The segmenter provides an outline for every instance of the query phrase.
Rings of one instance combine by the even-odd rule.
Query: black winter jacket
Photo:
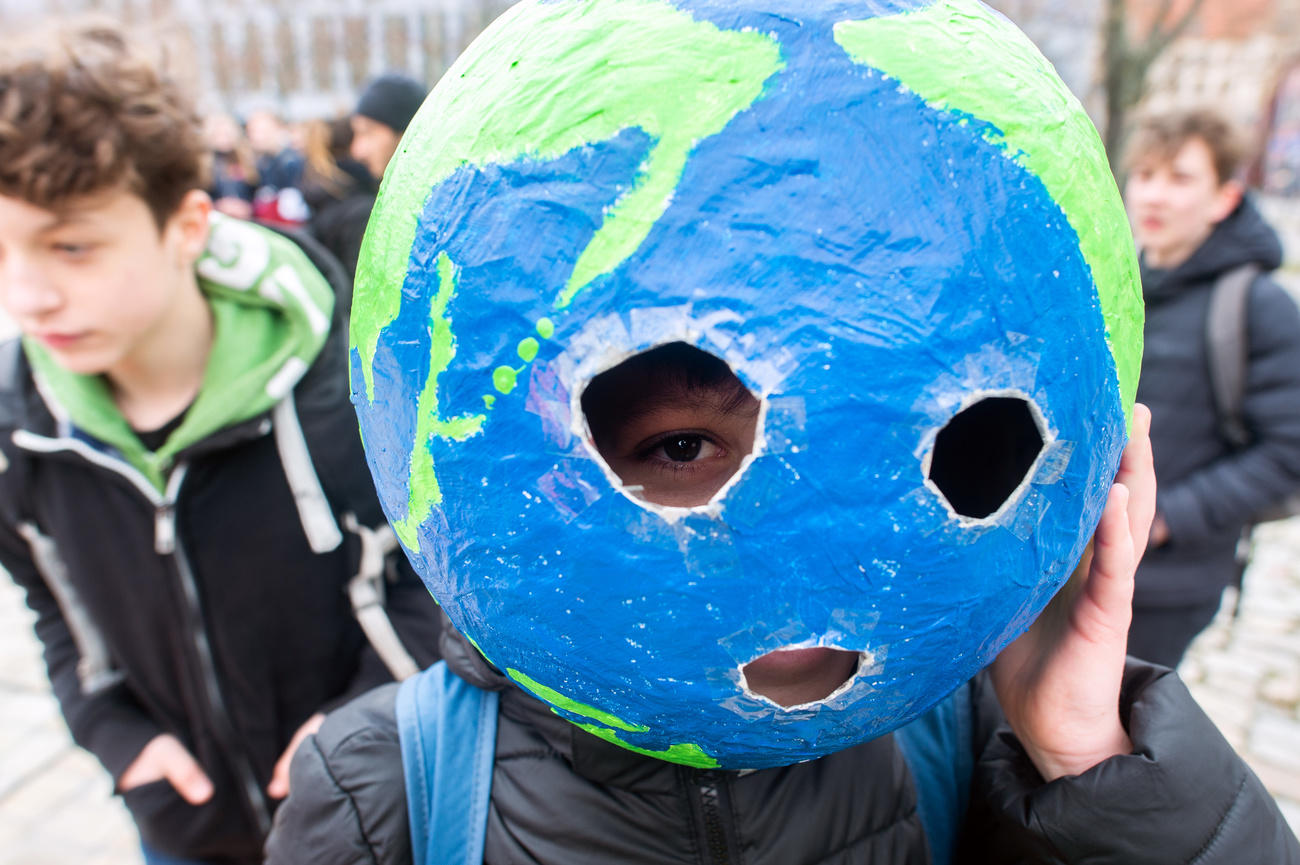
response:
[[[191,751],[215,785],[215,796],[204,806],[190,807],[162,780],[123,794],[145,842],[158,853],[219,863],[258,862],[275,804],[264,793],[275,763],[298,727],[309,717],[391,679],[354,619],[345,587],[358,565],[358,537],[345,530],[339,547],[317,555],[309,545],[269,413],[224,429],[179,454],[173,481],[184,466],[179,487],[171,499],[132,479],[124,464],[60,429],[33,381],[22,352],[10,344],[0,365],[0,562],[26,590],[54,690],[75,741],[96,755],[116,780],[154,736],[171,732]],[[330,339],[292,395],[307,454],[336,520],[351,511],[367,526],[383,520],[364,459],[348,394],[344,329],[347,285],[335,286],[342,293]],[[436,660],[436,608],[413,572],[403,567],[387,592],[390,615],[418,663]]]
[[[376,199],[376,188],[372,181],[370,185],[359,185],[357,189],[341,200],[328,203],[315,212],[308,225],[312,235],[336,257],[349,275],[355,274],[362,242]]]
[[[488,665],[450,626],[443,626],[443,652],[452,670],[475,685],[501,691],[496,757],[484,861],[490,865],[610,865],[616,863],[787,865],[922,865],[931,861],[917,813],[915,783],[891,735],[797,766],[744,773],[693,769],[644,757],[597,739],[557,716]],[[1124,683],[1121,709],[1135,745],[1134,755],[1111,758],[1084,774],[1045,784],[1004,724],[989,682],[982,675],[973,682],[975,773],[957,863],[1088,863],[1092,865],[1300,865],[1300,847],[1260,782],[1238,758],[1171,672],[1132,661]],[[278,813],[268,847],[268,865],[407,865],[412,862],[393,685],[378,689],[332,714],[292,761],[292,794]]]
[[[1243,415],[1255,443],[1237,451],[1219,433],[1206,350],[1206,322],[1214,283],[1220,275],[1243,264],[1256,263],[1267,273],[1279,267],[1282,257],[1278,238],[1249,201],[1244,201],[1185,263],[1160,277],[1144,270],[1143,287],[1146,306],[1145,351],[1137,399],[1150,407],[1159,508],[1170,528],[1170,542],[1147,552],[1137,574],[1135,605],[1146,607],[1194,605],[1215,599],[1235,574],[1234,553],[1242,526],[1255,514],[1300,487],[1300,312],[1291,297],[1272,280],[1261,276],[1250,288],[1247,312],[1249,348]]]

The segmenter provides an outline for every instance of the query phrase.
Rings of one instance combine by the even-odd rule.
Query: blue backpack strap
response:
[[[948,865],[952,860],[962,821],[969,805],[971,779],[973,775],[971,686],[968,681],[926,713],[895,732],[895,738],[914,777],[917,789],[919,814],[930,848],[933,865]]]
[[[440,662],[401,683],[396,700],[396,715],[403,762],[414,865],[482,865],[496,742],[498,692],[485,691],[463,681]]]

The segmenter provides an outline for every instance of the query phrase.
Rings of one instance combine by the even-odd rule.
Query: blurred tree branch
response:
[[[1103,37],[1104,86],[1106,101],[1106,117],[1104,141],[1113,172],[1119,179],[1122,153],[1127,138],[1129,114],[1146,93],[1147,76],[1153,63],[1170,44],[1185,32],[1201,10],[1205,0],[1193,0],[1180,14],[1172,15],[1174,0],[1161,0],[1148,33],[1139,41],[1132,41],[1127,24],[1128,0],[1107,0]]]

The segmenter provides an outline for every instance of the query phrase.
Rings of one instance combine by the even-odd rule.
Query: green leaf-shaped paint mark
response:
[[[411,451],[410,462],[408,509],[404,519],[394,524],[394,530],[404,545],[413,552],[418,552],[418,528],[441,500],[441,492],[434,469],[433,458],[429,445],[434,436],[460,441],[470,438],[481,430],[485,417],[481,414],[445,419],[439,416],[437,385],[439,376],[449,365],[455,353],[454,339],[446,310],[456,288],[456,268],[446,252],[439,254],[436,264],[439,288],[429,314],[431,332],[429,373],[418,399],[416,432]]]
[[[506,670],[507,675],[518,684],[544,701],[563,710],[582,717],[590,718],[605,726],[628,732],[646,732],[650,729],[644,726],[630,724],[603,710],[581,703],[537,682],[520,671],[511,668]]]
[[[701,768],[715,768],[719,766],[718,761],[709,755],[698,745],[690,743],[674,744],[665,750],[655,751],[639,747],[624,740],[617,731],[633,733],[649,732],[649,727],[631,724],[607,712],[572,699],[534,680],[522,672],[512,668],[506,670],[507,675],[518,684],[552,706],[553,710],[593,719],[595,724],[573,723],[582,730],[631,751],[670,762]]]
[[[720,765],[717,759],[707,754],[700,745],[690,743],[674,744],[665,750],[655,751],[639,747],[627,742],[614,731],[607,728],[586,724],[574,724],[579,728],[591,734],[631,751],[665,761],[698,768],[716,768]]]
[[[662,0],[533,0],[515,5],[471,46],[444,76],[411,124],[388,170],[365,239],[357,274],[351,331],[352,345],[358,353],[368,398],[373,398],[373,361],[380,334],[397,315],[417,224],[432,189],[463,167],[557,158],[577,147],[610,139],[626,128],[642,129],[655,143],[633,186],[610,208],[555,303],[565,307],[586,284],[612,270],[640,245],[668,204],[691,150],[700,140],[717,133],[761,96],[765,82],[783,67],[778,44],[764,33],[722,30]]]
[[[997,128],[987,136],[1006,150],[1007,156],[1038,177],[1063,211],[1079,239],[1082,254],[1092,272],[1117,370],[1123,407],[1131,421],[1142,351],[1143,307],[1136,258],[1127,219],[1100,140],[1081,105],[1058,78],[1050,64],[1014,25],[976,0],[938,0],[929,6],[897,15],[839,23],[834,38],[855,62],[880,70],[936,108],[978,118]]]

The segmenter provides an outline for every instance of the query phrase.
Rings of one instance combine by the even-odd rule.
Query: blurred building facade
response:
[[[460,52],[489,22],[511,5],[511,0],[263,0],[43,0],[0,0],[0,22],[9,27],[38,18],[97,11],[131,23],[156,27],[194,81],[207,109],[243,114],[266,107],[291,120],[331,116],[350,111],[364,82],[383,72],[403,72],[432,86]]]
[[[1251,180],[1269,192],[1300,197],[1300,0],[1203,0],[1182,36],[1171,44],[1150,69],[1142,110],[1158,111],[1211,105],[1227,115],[1254,140],[1257,158]],[[1104,116],[1103,26],[1110,0],[986,0],[1029,33],[1099,123]],[[1192,11],[1194,0],[1123,0],[1131,39],[1140,43],[1163,8],[1172,21]]]
[[[176,55],[186,63],[207,108],[241,114],[267,107],[292,120],[347,113],[365,80],[383,72],[402,71],[432,86],[468,43],[513,0],[199,0],[0,0],[0,22],[7,27],[38,16],[97,11],[160,29]],[[1151,68],[1145,106],[1154,109],[1210,104],[1228,112],[1236,122],[1258,134],[1261,155],[1255,178],[1270,190],[1300,195],[1300,0],[1204,0],[1194,22]],[[1104,117],[1102,26],[1111,0],[987,0],[1028,33],[1097,120]],[[1124,0],[1131,33],[1139,40],[1163,6],[1177,17],[1197,0]]]
[[[1175,43],[1152,69],[1147,103],[1153,110],[1190,105],[1213,105],[1226,113],[1255,137],[1259,157],[1251,179],[1268,192],[1300,197],[1300,0],[1203,0],[1202,8],[1186,35]],[[1147,24],[1161,0],[1128,0],[1138,27]],[[1174,0],[1175,13],[1192,0]]]
[[[984,0],[1013,21],[1030,37],[1056,69],[1065,83],[1080,98],[1092,117],[1101,116],[1102,94],[1097,85],[1102,51],[1103,0]]]

